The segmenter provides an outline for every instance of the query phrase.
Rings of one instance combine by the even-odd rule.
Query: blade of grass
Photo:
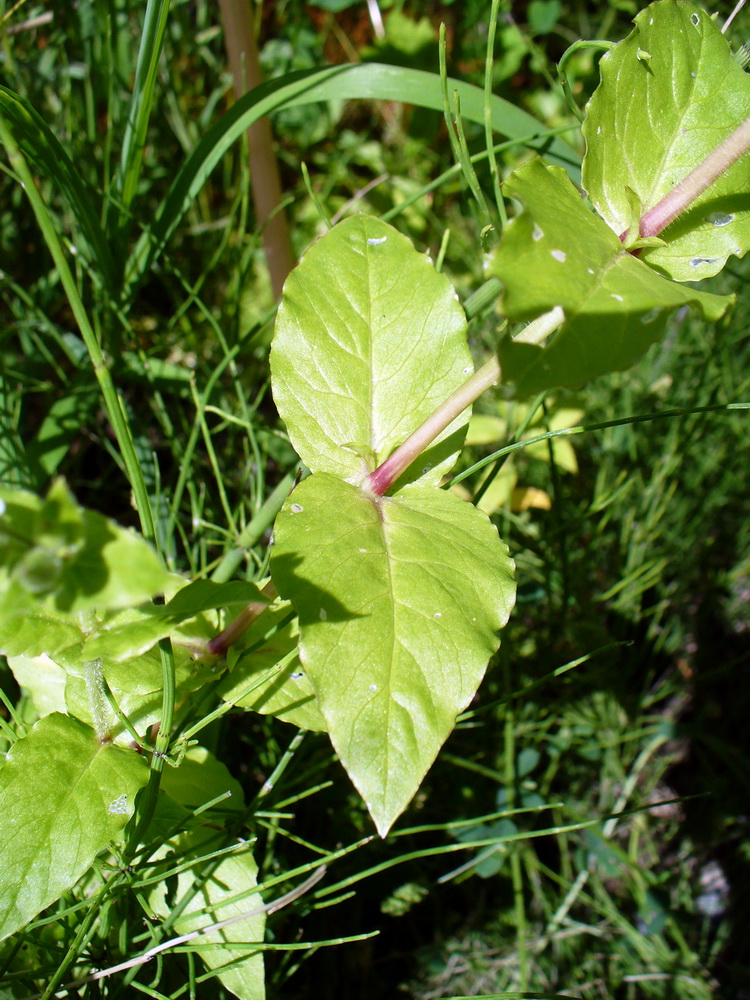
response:
[[[0,136],[14,170],[25,191],[54,263],[90,358],[131,484],[144,535],[150,542],[155,540],[153,516],[141,469],[137,461],[132,434],[127,422],[123,406],[112,381],[109,368],[103,354],[51,218],[37,187],[24,155],[15,139],[12,128],[6,117],[0,113]]]
[[[239,99],[231,109],[207,131],[174,180],[151,229],[142,235],[132,253],[127,270],[127,280],[130,292],[149,270],[214,168],[234,141],[262,116],[278,110],[331,100],[351,99],[401,101],[436,110],[444,108],[440,80],[438,74],[373,63],[344,66],[294,73],[263,84]],[[559,137],[529,138],[546,130],[529,114],[494,95],[491,100],[492,128],[505,136],[523,138],[526,146],[546,155],[550,160],[563,166],[575,181],[580,179],[579,155]],[[482,88],[449,78],[449,88],[460,96],[463,117],[481,125],[485,123],[485,95]]]
[[[549,431],[541,435],[511,444],[485,457],[457,475],[446,484],[446,488],[457,484],[503,456],[538,442],[561,436],[568,436],[606,428],[690,415],[695,413],[721,411],[736,409],[750,409],[750,402],[744,403],[736,403],[718,404],[701,407],[678,408],[638,415],[632,415],[622,418]]]
[[[130,226],[130,208],[137,189],[146,141],[146,135],[154,99],[154,90],[169,8],[169,0],[148,0],[137,61],[133,91],[125,128],[119,168],[113,182],[113,195],[118,217],[108,227],[113,238],[119,242],[125,238]]]
[[[484,114],[485,142],[487,153],[489,158],[488,162],[495,201],[501,226],[505,226],[507,219],[505,205],[500,186],[500,182],[492,135],[492,114],[491,110],[492,90],[492,82],[494,59],[494,49],[499,9],[499,0],[492,0],[489,22],[485,68],[484,95]]]
[[[75,167],[67,153],[40,115],[18,94],[0,85],[0,112],[5,118],[22,153],[38,172],[49,178],[69,203],[83,238],[82,245],[76,247],[78,252],[89,255],[93,266],[105,286],[111,290],[114,286],[115,269],[110,245],[105,236],[89,193],[90,189],[84,182],[79,169]]]

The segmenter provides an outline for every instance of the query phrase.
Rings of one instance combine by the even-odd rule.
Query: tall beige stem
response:
[[[270,122],[265,116],[247,130],[252,192],[258,225],[263,227],[263,239],[274,295],[278,300],[285,279],[296,263],[292,249],[286,217],[283,211],[278,209],[282,196],[278,165],[274,150]],[[238,97],[259,85],[263,81],[255,37],[253,12],[250,0],[219,0],[229,64],[234,80],[235,91]]]

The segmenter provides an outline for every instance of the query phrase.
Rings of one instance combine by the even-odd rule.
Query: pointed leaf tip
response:
[[[278,590],[291,601],[300,616],[300,653],[338,755],[367,805],[380,835],[384,836],[412,798],[455,722],[474,696],[498,642],[496,631],[506,623],[514,600],[513,564],[496,530],[484,514],[451,493],[429,487],[409,486],[393,496],[374,500],[354,486],[321,472],[300,483],[277,520],[271,568]]]

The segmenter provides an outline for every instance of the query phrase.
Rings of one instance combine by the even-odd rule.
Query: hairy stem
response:
[[[639,229],[640,236],[645,238],[656,236],[678,216],[691,206],[694,201],[750,148],[750,118],[748,118],[716,148],[685,178],[667,195],[641,218]]]
[[[406,470],[435,439],[446,428],[485,391],[500,381],[501,371],[497,357],[493,356],[431,414],[380,466],[367,476],[362,485],[363,489],[377,497],[383,496]],[[564,318],[563,310],[557,307],[537,318],[519,333],[514,339],[526,343],[538,343],[543,340],[561,324]]]

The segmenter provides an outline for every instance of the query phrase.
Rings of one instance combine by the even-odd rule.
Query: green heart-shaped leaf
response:
[[[300,483],[278,517],[272,559],[273,576],[280,593],[291,600],[300,618],[300,659],[312,683],[334,747],[383,836],[413,796],[460,713],[474,696],[490,657],[499,644],[495,632],[506,623],[514,599],[513,564],[488,517],[453,494],[429,487],[408,486],[393,496],[375,499],[352,485],[321,472]]]

